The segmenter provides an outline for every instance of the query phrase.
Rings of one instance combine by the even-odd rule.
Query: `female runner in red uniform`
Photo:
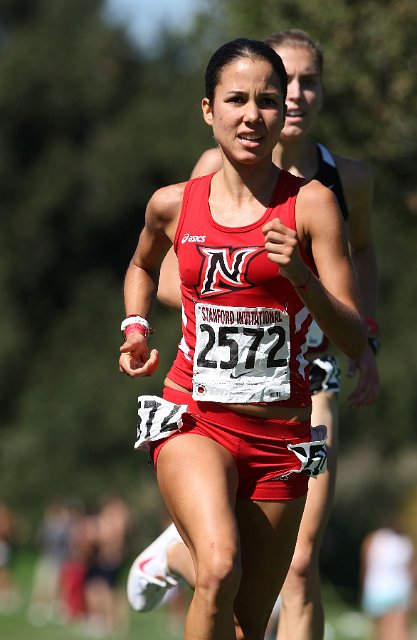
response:
[[[265,41],[281,56],[288,75],[287,111],[285,123],[278,143],[273,152],[273,161],[293,174],[317,180],[332,190],[336,196],[340,210],[347,226],[351,254],[363,300],[368,329],[369,344],[357,360],[350,361],[347,368],[347,376],[358,374],[357,384],[348,399],[353,407],[365,406],[375,401],[380,389],[375,355],[378,348],[378,326],[375,320],[376,312],[377,272],[371,222],[371,205],[373,186],[371,171],[364,162],[336,155],[312,139],[311,133],[323,101],[322,71],[323,67],[323,54],[321,48],[306,32],[296,29],[272,33]],[[312,396],[312,420],[314,424],[324,423],[327,427],[328,470],[317,479],[310,481],[308,496],[290,569],[281,593],[283,603],[280,609],[278,640],[322,640],[324,633],[324,616],[321,598],[319,567],[319,552],[333,501],[335,485],[338,447],[338,399],[340,371],[336,358],[328,353],[328,340],[314,322],[309,329],[307,341],[309,348],[306,356],[310,363],[310,389]],[[171,546],[179,537],[172,528],[157,543],[159,558],[169,556],[167,573],[173,570],[193,585],[194,581],[189,560],[179,544]],[[171,250],[162,264],[158,295],[160,301],[177,308],[181,308],[180,289],[177,258]],[[128,591],[129,598],[135,608],[155,606],[162,594],[150,601],[148,587],[145,580],[138,584],[134,564]],[[220,168],[222,160],[220,149],[214,148],[204,152],[193,170],[193,176],[203,175]]]
[[[305,356],[307,331],[312,315],[331,340],[350,357],[357,358],[366,345],[366,332],[361,316],[346,235],[335,196],[317,181],[305,182],[276,167],[271,158],[285,120],[286,74],[280,57],[264,43],[242,39],[225,44],[212,56],[206,71],[206,96],[202,102],[204,120],[212,127],[222,155],[222,169],[213,175],[157,190],[148,204],[144,228],[125,278],[125,343],[121,346],[120,369],[134,378],[153,374],[158,364],[157,350],[148,351],[149,320],[160,263],[172,242],[179,257],[183,311],[183,337],[176,360],[165,381],[164,399],[142,397],[137,445],[150,447],[162,496],[190,552],[196,574],[195,590],[186,621],[184,637],[188,640],[231,640],[235,638],[234,613],[239,624],[241,637],[254,640],[263,638],[269,615],[288,571],[304,506],[309,475],[317,475],[324,467],[323,440],[310,437],[311,400]],[[316,215],[317,208],[326,212],[322,218]]]

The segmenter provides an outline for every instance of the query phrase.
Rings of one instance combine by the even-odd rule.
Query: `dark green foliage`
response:
[[[0,208],[1,222],[0,245],[0,397],[2,438],[0,446],[1,494],[19,507],[36,511],[52,495],[79,494],[92,502],[110,488],[135,494],[140,470],[153,482],[153,472],[148,472],[146,455],[133,453],[138,385],[120,375],[117,364],[123,303],[121,291],[123,275],[136,244],[148,198],[157,187],[185,178],[204,143],[205,130],[200,116],[201,76],[192,71],[182,71],[181,65],[166,52],[158,63],[142,60],[121,31],[105,24],[101,18],[101,3],[81,0],[60,0],[54,3],[36,2],[24,14],[10,10],[3,22],[6,39],[0,64]],[[178,339],[179,321],[170,322],[167,311],[159,311],[154,322],[166,341],[160,374],[142,387],[159,391]]]

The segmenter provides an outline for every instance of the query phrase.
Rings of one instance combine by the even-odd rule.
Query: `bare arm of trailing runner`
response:
[[[341,177],[349,211],[348,230],[351,255],[361,294],[365,317],[376,319],[377,315],[377,295],[378,281],[377,264],[373,236],[371,214],[373,191],[373,178],[371,168],[364,162],[335,156],[336,163]],[[348,399],[351,405],[358,407],[369,405],[377,399],[379,391],[379,378],[375,353],[368,344],[360,357],[349,362],[347,374],[351,378],[358,373],[358,381]]]

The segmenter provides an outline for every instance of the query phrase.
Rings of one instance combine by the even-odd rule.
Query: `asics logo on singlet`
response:
[[[203,259],[202,266],[200,272],[201,275],[199,284],[196,288],[200,296],[206,297],[219,295],[226,292],[245,289],[254,286],[254,283],[249,280],[247,273],[248,266],[252,259],[266,250],[262,247],[248,247],[242,248],[222,247],[206,247],[197,245],[197,249]]]
[[[186,233],[181,239],[181,243],[184,244],[188,242],[191,243],[200,243],[205,242],[206,238],[206,236],[197,236]]]

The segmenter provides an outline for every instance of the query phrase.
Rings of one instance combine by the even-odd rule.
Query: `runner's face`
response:
[[[253,164],[269,155],[278,141],[284,118],[284,109],[282,90],[279,78],[270,63],[264,59],[241,57],[224,67],[215,90],[214,102],[210,104],[207,99],[203,100],[202,105],[205,121],[212,126],[215,138],[228,158],[244,164]]]
[[[322,106],[323,92],[319,67],[313,52],[305,46],[286,46],[274,48],[282,58],[288,77],[288,90],[286,102],[287,108],[285,123],[282,133],[282,139],[287,139],[300,137],[309,133]]]

